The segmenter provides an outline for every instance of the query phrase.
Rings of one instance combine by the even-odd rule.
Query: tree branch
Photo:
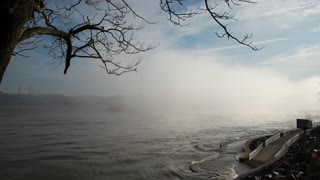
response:
[[[219,35],[217,32],[216,35],[221,38],[222,38],[226,36],[228,39],[230,38],[234,40],[240,44],[248,47],[255,51],[262,49],[263,48],[258,48],[254,46],[250,45],[253,43],[247,43],[246,41],[251,38],[252,38],[252,34],[250,35],[245,35],[243,39],[241,39],[241,40],[231,34],[228,29],[226,25],[222,24],[218,19],[225,19],[227,20],[232,18],[234,17],[230,16],[226,13],[222,14],[223,15],[219,15],[211,10],[214,9],[210,7],[208,3],[208,0],[205,0],[205,5],[207,10],[216,23],[220,26],[223,30],[224,31],[222,35]],[[227,0],[226,2],[228,2]]]
[[[65,32],[60,30],[47,27],[43,27],[37,26],[38,27],[33,27],[25,30],[21,36],[19,40],[19,42],[21,42],[25,40],[36,36],[37,35],[49,35],[57,37],[60,37],[64,39],[68,39],[70,36],[69,34]]]
[[[34,0],[35,2],[34,13],[33,20],[28,22],[24,27],[24,31],[19,39],[19,42],[32,38],[41,36],[46,35],[53,37],[53,41],[48,44],[45,48],[49,49],[49,55],[54,58],[64,60],[65,62],[64,74],[66,74],[73,58],[83,58],[100,59],[103,64],[103,68],[110,74],[119,75],[126,72],[135,71],[140,61],[125,65],[120,61],[116,61],[115,57],[122,54],[135,54],[153,49],[157,46],[155,45],[144,46],[141,42],[135,40],[134,33],[143,28],[142,23],[154,24],[144,17],[138,14],[130,4],[128,0],[84,0],[60,1],[56,3],[45,4],[43,0]],[[187,5],[184,0],[160,0],[160,8],[169,14],[168,20],[176,25],[183,26],[186,20],[202,13],[209,13],[214,23],[223,29],[222,34],[215,33],[220,38],[226,37],[233,40],[242,45],[249,47],[255,51],[261,49],[253,46],[251,42],[247,42],[253,35],[246,35],[241,39],[233,35],[227,27],[224,21],[234,19],[233,15],[227,11],[220,13],[216,11],[217,4],[209,5],[213,1],[205,0],[201,0],[204,4],[192,7]],[[221,0],[231,9],[233,5],[240,5],[241,2],[248,3],[256,3],[250,0]],[[38,42],[33,42],[35,47]],[[138,24],[135,19],[139,20]],[[24,45],[25,42],[19,44]],[[24,48],[27,50],[32,48]],[[21,50],[17,53],[25,51]]]

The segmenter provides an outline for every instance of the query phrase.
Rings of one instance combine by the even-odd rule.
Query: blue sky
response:
[[[151,25],[146,24],[144,29],[136,34],[136,38],[146,43],[160,43],[156,49],[139,55],[143,60],[138,68],[138,72],[131,73],[118,77],[110,76],[101,69],[98,61],[90,60],[74,60],[67,75],[63,75],[63,65],[59,65],[59,61],[49,58],[46,52],[41,49],[28,53],[32,58],[13,57],[1,86],[1,90],[13,93],[22,88],[27,94],[32,88],[32,93],[57,93],[69,95],[132,96],[160,96],[173,97],[181,100],[192,97],[209,101],[221,102],[220,105],[225,103],[231,106],[238,106],[247,99],[261,99],[250,104],[254,106],[260,106],[265,109],[275,105],[280,106],[302,102],[307,106],[315,108],[319,106],[318,97],[320,74],[320,2],[316,0],[258,0],[256,4],[245,4],[235,7],[232,11],[238,20],[228,22],[228,27],[238,38],[248,33],[253,33],[252,42],[263,49],[259,51],[253,51],[236,43],[235,41],[217,38],[212,31],[220,31],[219,27],[213,23],[208,14],[199,15],[186,22],[189,26],[179,27],[175,26],[167,20],[168,15],[162,12],[157,1],[138,0],[132,2],[133,8],[143,16],[152,21],[157,21],[157,24]],[[137,57],[120,57],[128,61]]]

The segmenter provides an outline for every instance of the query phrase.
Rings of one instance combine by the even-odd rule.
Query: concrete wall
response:
[[[261,144],[253,151],[249,154],[249,160],[250,160],[256,156],[263,148],[264,147],[263,144],[264,143]]]
[[[254,141],[265,137],[269,137],[267,136],[261,136],[254,138],[247,141],[245,143],[243,146],[243,154],[242,152],[239,156],[239,161],[242,162],[249,160],[249,155],[251,152],[249,145]]]
[[[279,139],[280,137],[280,133],[278,133],[274,135],[266,140],[265,139],[264,145],[265,147],[272,143],[273,142]]]
[[[301,136],[301,133],[300,133],[296,135],[289,140],[285,143],[284,143],[282,147],[275,156],[276,157],[277,157],[286,152],[287,152],[287,151],[291,145],[297,141]]]
[[[251,175],[249,176],[254,176],[262,171],[266,168],[272,166],[276,163],[278,162],[288,149],[289,147],[290,146],[302,136],[303,136],[303,132],[301,132],[286,142],[276,155],[274,159],[259,167],[254,169],[247,173],[242,174],[236,178],[234,179],[237,180],[244,180],[248,178],[245,176]],[[290,140],[290,143],[287,143],[289,142]]]

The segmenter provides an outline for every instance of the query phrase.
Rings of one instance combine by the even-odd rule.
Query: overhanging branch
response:
[[[38,35],[48,35],[58,37],[65,39],[68,39],[70,35],[69,34],[65,32],[60,30],[47,27],[43,27],[37,26],[38,27],[33,27],[25,30],[21,36],[19,40],[19,42],[21,42],[27,39],[34,37]]]

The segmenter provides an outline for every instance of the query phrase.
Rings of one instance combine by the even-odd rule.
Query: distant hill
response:
[[[124,111],[129,109],[129,105],[123,98],[119,97],[109,97],[87,96],[66,96],[57,94],[41,95],[14,94],[9,94],[0,92],[0,108],[16,107],[33,108],[42,108],[40,109],[46,108],[46,109],[50,108],[57,109],[88,110],[92,111],[93,110],[97,110],[102,111],[100,110],[111,111]]]

